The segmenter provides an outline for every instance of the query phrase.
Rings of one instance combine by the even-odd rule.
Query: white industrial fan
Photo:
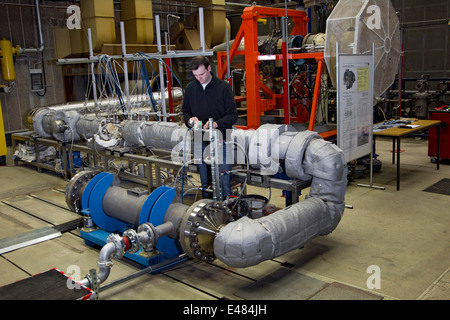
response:
[[[398,68],[401,50],[400,23],[392,5],[389,0],[340,0],[330,15],[327,21],[325,50],[324,55],[328,70],[334,86],[336,86],[336,44],[338,41],[339,51],[340,54],[363,54],[372,52],[372,43],[375,47],[374,66],[374,97],[380,96],[392,85],[398,72]]]

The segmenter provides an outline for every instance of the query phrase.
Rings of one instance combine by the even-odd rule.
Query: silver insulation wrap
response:
[[[56,140],[65,142],[76,141],[80,139],[80,137],[76,129],[76,124],[80,118],[80,114],[76,111],[72,110],[66,111],[56,111],[53,117],[52,126],[53,136]],[[62,128],[56,128],[58,123],[60,121],[59,123],[64,125]]]
[[[94,116],[88,116],[84,117],[81,117],[76,124],[76,130],[83,139],[87,140],[93,138],[95,134],[96,134],[100,131],[101,127],[102,121],[105,121],[105,118],[98,117]]]
[[[292,166],[289,172],[296,177],[311,178],[311,188],[309,196],[303,201],[280,210],[270,215],[255,219],[244,217],[223,227],[217,235],[214,241],[214,254],[219,260],[232,267],[248,267],[276,257],[303,246],[312,239],[320,235],[326,235],[333,231],[339,223],[345,207],[344,198],[347,182],[347,168],[342,151],[333,144],[324,140],[315,133],[306,131],[299,133],[292,138],[286,152],[286,166]]]

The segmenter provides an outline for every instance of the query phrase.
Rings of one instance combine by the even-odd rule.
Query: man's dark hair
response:
[[[205,69],[210,65],[210,63],[209,59],[205,56],[195,56],[197,57],[193,57],[190,62],[190,68],[191,70],[195,70],[199,68],[202,65],[204,65]]]

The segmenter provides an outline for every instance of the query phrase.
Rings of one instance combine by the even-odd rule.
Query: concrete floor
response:
[[[382,170],[373,176],[373,185],[385,187],[385,190],[361,187],[356,183],[368,183],[368,177],[351,182],[346,190],[346,203],[354,209],[346,209],[342,219],[336,230],[328,236],[314,239],[303,248],[295,250],[275,259],[244,269],[229,268],[219,261],[208,263],[189,260],[156,274],[143,276],[100,293],[100,299],[186,299],[190,300],[243,299],[352,299],[402,299],[450,299],[450,219],[449,210],[450,196],[426,192],[424,189],[444,178],[450,178],[450,164],[441,163],[439,172],[427,154],[427,140],[418,138],[403,139],[401,146],[401,190],[396,192],[395,165],[391,164],[392,141],[378,138],[376,152],[382,162]],[[38,173],[33,167],[17,166],[8,157],[8,165],[0,168],[0,238],[6,238],[32,230],[73,220],[76,215],[65,209],[64,190],[67,182],[50,172]],[[63,233],[60,237],[2,254],[0,260],[0,287],[55,267],[76,277],[73,266],[79,269],[81,278],[97,265],[98,249],[86,246],[78,230]],[[121,259],[115,262],[107,283],[138,271],[139,267]],[[282,190],[272,190],[271,203],[283,207],[285,199],[280,197]],[[373,266],[379,268],[380,287],[369,288],[373,278]],[[257,193],[268,197],[269,190],[250,187],[248,193]],[[301,198],[308,194],[307,188]]]

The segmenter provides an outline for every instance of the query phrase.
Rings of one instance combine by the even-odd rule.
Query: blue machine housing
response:
[[[102,202],[105,194],[113,182],[114,177],[112,173],[102,172],[92,178],[87,184],[84,189],[81,201],[81,213],[87,217],[91,217],[93,222],[98,229],[91,231],[86,231],[80,230],[80,235],[84,239],[86,244],[92,246],[96,245],[103,246],[107,243],[107,237],[112,233],[121,234],[126,230],[131,228],[135,229],[138,227],[107,215],[103,209]],[[143,224],[148,222],[155,226],[162,224],[164,219],[164,215],[175,197],[175,189],[165,186],[161,186],[148,195],[142,206],[139,215],[139,225]],[[141,254],[142,248],[139,252],[133,253],[125,252],[125,257],[138,263],[146,267],[164,260],[173,258],[183,252],[178,241],[165,236],[158,239],[155,254],[150,257]]]

